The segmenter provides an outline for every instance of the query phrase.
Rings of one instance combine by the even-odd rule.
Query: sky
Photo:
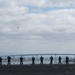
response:
[[[75,0],[0,0],[0,54],[13,54],[26,54],[47,53],[75,53]]]

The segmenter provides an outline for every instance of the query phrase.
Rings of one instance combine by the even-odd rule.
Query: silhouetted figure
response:
[[[40,64],[43,64],[43,57],[41,55],[40,60]]]
[[[53,64],[53,57],[51,55],[50,60],[50,64]]]
[[[9,56],[7,57],[8,61],[8,65],[11,65],[11,57]]]
[[[59,64],[61,64],[61,57],[59,55],[58,61],[59,59]]]
[[[0,56],[0,65],[2,65],[2,58]]]
[[[32,57],[32,64],[35,64],[35,59],[36,58]]]
[[[66,64],[68,64],[69,60],[68,56],[66,56]]]
[[[23,57],[21,55],[20,60],[20,65],[23,65]]]

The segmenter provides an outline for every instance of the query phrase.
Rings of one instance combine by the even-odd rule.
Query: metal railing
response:
[[[22,65],[33,64],[75,64],[75,54],[24,54],[20,55],[10,55],[0,56],[0,64],[3,65],[8,65],[6,64],[11,65],[9,64],[14,65],[20,65],[18,64]],[[59,57],[60,57],[60,58],[59,59]]]

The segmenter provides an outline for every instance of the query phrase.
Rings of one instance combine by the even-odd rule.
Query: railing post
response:
[[[54,63],[55,65],[57,60],[56,57],[56,53],[55,55]]]

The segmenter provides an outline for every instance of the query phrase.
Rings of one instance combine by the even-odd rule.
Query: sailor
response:
[[[51,55],[50,60],[50,64],[53,64],[53,57]]]
[[[58,61],[59,59],[59,64],[61,64],[61,57],[59,55]]]
[[[32,64],[35,64],[35,59],[36,58],[32,57]]]
[[[23,57],[21,55],[20,60],[20,65],[23,65]]]
[[[41,55],[40,60],[40,64],[43,64],[43,57]]]
[[[11,65],[11,57],[9,56],[7,57],[8,61],[8,65]]]
[[[0,65],[2,65],[2,57],[0,57]]]
[[[66,64],[68,64],[69,60],[68,56],[66,56]]]

